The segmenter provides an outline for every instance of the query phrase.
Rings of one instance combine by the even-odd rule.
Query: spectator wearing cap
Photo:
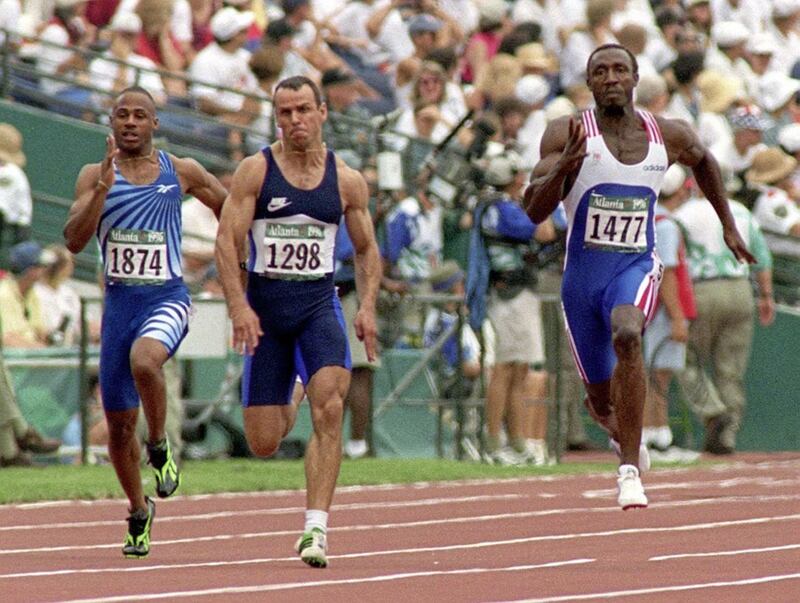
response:
[[[514,54],[517,59],[522,70],[522,75],[538,75],[546,78],[553,85],[557,84],[559,67],[557,59],[555,55],[546,50],[545,46],[536,42],[532,42],[520,46],[516,49]]]
[[[89,64],[90,82],[94,88],[104,91],[104,94],[94,93],[93,100],[95,107],[109,109],[117,95],[123,90],[135,84],[147,90],[151,95],[158,106],[163,105],[167,99],[164,85],[159,74],[155,72],[157,65],[151,60],[135,53],[135,42],[142,30],[142,21],[136,13],[118,13],[112,20],[108,28],[111,34],[110,48]]]
[[[247,32],[254,19],[253,12],[240,12],[231,7],[225,7],[216,12],[210,22],[215,41],[198,53],[189,70],[193,83],[190,90],[190,94],[197,108],[204,113],[219,117],[228,124],[247,125],[260,113],[260,103],[254,98],[240,93],[256,94],[258,89],[256,80],[249,65],[250,53],[243,48],[247,38]]]
[[[794,186],[793,175],[799,164],[796,159],[777,148],[768,148],[761,151],[754,157],[752,166],[746,173],[747,181],[759,189],[760,193],[753,208],[753,215],[763,230],[775,233],[800,237],[800,209],[796,203],[800,196]]]
[[[9,123],[0,123],[0,247],[7,243],[16,244],[28,238],[31,222],[33,205],[29,181],[23,169],[26,163],[26,157],[23,151],[23,138],[19,131]]]
[[[798,121],[800,117],[800,103],[797,98],[800,91],[800,81],[785,74],[777,71],[771,71],[763,76],[759,83],[759,104],[771,117],[773,121],[773,126],[764,132],[764,142],[771,147],[777,144],[777,132],[782,126]]]
[[[733,132],[733,139],[722,139],[709,147],[719,163],[723,174],[727,175],[726,188],[733,197],[750,208],[758,193],[746,185],[745,173],[752,166],[753,158],[767,146],[763,143],[763,132],[772,126],[771,120],[755,105],[749,104],[737,108],[727,114],[727,120]]]
[[[706,54],[705,67],[729,77],[734,77],[746,80],[751,71],[745,59],[747,43],[752,34],[744,24],[734,21],[715,22],[711,30],[711,39],[714,45],[708,48]]]
[[[486,408],[487,432],[485,449],[488,461],[499,464],[525,463],[528,454],[525,410],[523,404],[525,385],[530,367],[544,364],[544,351],[540,301],[534,292],[537,278],[534,266],[531,242],[534,236],[552,238],[554,234],[550,220],[537,227],[530,220],[519,202],[527,179],[519,164],[519,157],[511,152],[488,159],[483,179],[497,192],[488,195],[475,209],[469,262],[470,266],[467,288],[471,327],[480,329],[487,318],[494,333],[495,355],[488,386]],[[511,450],[502,450],[500,444],[504,416]]]
[[[248,51],[253,52],[259,48],[264,31],[263,25],[265,20],[262,9],[258,14],[257,11],[262,3],[251,0],[223,0],[223,7],[229,6],[241,12],[245,12],[249,11],[253,12],[254,19],[247,31],[247,39],[245,43],[245,47]]]
[[[659,291],[657,310],[643,337],[643,348],[646,365],[650,373],[644,412],[642,441],[656,458],[694,461],[698,455],[672,447],[673,434],[669,425],[667,392],[674,374],[682,371],[685,367],[689,322],[697,316],[693,290],[686,257],[686,245],[680,230],[672,215],[691,196],[686,185],[686,173],[680,165],[674,163],[666,172],[659,194],[655,217],[656,250],[664,266],[664,270]]]
[[[45,347],[47,340],[47,326],[44,320],[40,302],[35,293],[34,284],[42,278],[46,267],[56,260],[52,252],[45,250],[36,241],[27,241],[17,244],[9,250],[9,272],[0,281],[0,323],[2,323],[2,335],[3,347],[37,348]]]

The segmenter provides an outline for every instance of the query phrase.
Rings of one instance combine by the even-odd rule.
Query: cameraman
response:
[[[534,410],[524,405],[526,380],[530,367],[538,368],[544,364],[544,352],[540,302],[534,291],[537,280],[533,240],[551,240],[556,237],[552,222],[548,221],[536,228],[519,203],[527,176],[519,168],[519,156],[511,152],[489,159],[485,174],[485,182],[493,188],[477,205],[474,215],[467,296],[470,312],[470,322],[473,328],[480,328],[484,313],[495,334],[494,364],[489,379],[486,414],[487,420],[486,461],[498,464],[520,464],[532,459],[526,441],[527,414]],[[501,449],[501,435],[504,418],[511,449]]]

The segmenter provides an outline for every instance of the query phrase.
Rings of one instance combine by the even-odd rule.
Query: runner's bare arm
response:
[[[585,147],[586,136],[581,121],[571,117],[564,117],[551,122],[544,133],[540,147],[541,159],[532,171],[531,180],[524,193],[523,202],[527,214],[535,224],[539,224],[552,213],[563,198],[568,178],[578,170],[586,154]]]
[[[658,118],[659,124],[666,146],[670,163],[677,162],[691,168],[698,185],[715,210],[722,224],[725,242],[739,261],[753,264],[757,261],[748,250],[737,228],[729,206],[727,195],[718,163],[708,148],[704,146],[691,126],[683,120]]]
[[[371,362],[377,355],[377,329],[375,319],[375,304],[381,280],[381,260],[368,207],[369,195],[366,182],[360,173],[342,164],[339,166],[340,188],[344,201],[345,223],[355,251],[354,259],[357,294],[359,298],[359,309],[354,322],[356,334],[364,343],[368,358]]]
[[[183,191],[195,197],[205,205],[210,208],[219,219],[223,203],[226,197],[227,192],[218,179],[194,159],[190,158],[184,158],[180,159],[173,156],[172,160],[180,177]]]
[[[107,192],[113,186],[114,180],[113,160],[117,153],[117,148],[112,135],[108,134],[106,141],[106,154],[102,162],[98,164],[88,164],[83,167],[76,181],[75,200],[69,211],[68,217],[63,232],[67,248],[73,253],[80,253],[95,233],[102,213]]]
[[[222,206],[215,249],[216,264],[233,325],[233,340],[234,348],[241,353],[252,354],[262,333],[258,317],[248,303],[241,278],[242,251],[247,233],[252,223],[255,210],[257,196],[260,189],[265,171],[263,154],[247,157],[238,167],[233,177],[231,190]]]

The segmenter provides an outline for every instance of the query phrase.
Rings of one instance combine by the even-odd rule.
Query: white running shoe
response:
[[[649,452],[647,446],[643,443],[641,443],[639,451],[639,470],[643,473],[649,471],[651,464]],[[622,456],[620,444],[615,439],[610,439],[609,444],[621,461]]]
[[[618,485],[618,503],[623,510],[638,508],[647,508],[648,502],[637,468],[632,465],[625,464],[619,467],[617,483]]]
[[[365,457],[368,452],[368,446],[366,440],[348,440],[344,447],[345,456],[350,459],[359,459]]]

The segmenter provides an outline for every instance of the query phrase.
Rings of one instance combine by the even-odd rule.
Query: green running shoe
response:
[[[327,548],[326,533],[317,528],[313,528],[310,532],[305,532],[297,541],[295,545],[295,549],[305,563],[313,567],[322,568],[327,567],[328,563],[326,553]]]
[[[128,517],[128,532],[124,541],[122,550],[125,557],[132,558],[142,558],[148,555],[150,547],[150,534],[152,522],[155,515],[155,503],[149,497],[145,497],[147,508],[146,516],[143,512],[133,513]]]
[[[172,495],[176,491],[180,484],[180,472],[175,462],[169,441],[165,439],[163,442],[155,445],[147,444],[149,460],[149,464],[153,467],[156,480],[156,492],[159,498],[166,498]]]

